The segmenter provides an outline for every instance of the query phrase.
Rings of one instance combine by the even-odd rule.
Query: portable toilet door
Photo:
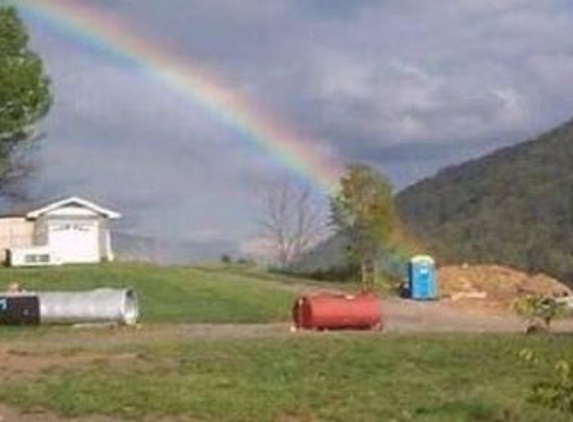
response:
[[[429,300],[437,298],[436,268],[434,259],[429,256],[421,255],[413,257],[410,261],[409,270],[409,282],[410,298],[417,300]]]

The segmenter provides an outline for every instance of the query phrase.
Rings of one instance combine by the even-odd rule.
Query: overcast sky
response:
[[[368,162],[384,171],[398,189],[434,173],[437,169],[528,138],[573,116],[573,6],[569,0],[310,0],[82,0],[123,18],[136,33],[204,65],[290,127],[330,149],[342,160]],[[285,171],[273,158],[247,142],[237,133],[141,68],[97,49],[24,13],[33,34],[33,46],[45,60],[53,82],[56,102],[43,126],[47,136],[38,153],[42,168],[34,182],[34,191],[43,198],[73,194],[97,199],[125,214],[124,230],[192,240],[229,240],[239,243],[255,236],[253,185]]]

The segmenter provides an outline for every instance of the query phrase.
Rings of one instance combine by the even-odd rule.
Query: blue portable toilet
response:
[[[434,260],[432,257],[424,255],[412,257],[409,263],[409,280],[408,284],[410,297],[415,300],[430,300],[437,299],[437,284],[436,265]]]

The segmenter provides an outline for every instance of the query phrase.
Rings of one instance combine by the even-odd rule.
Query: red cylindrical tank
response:
[[[371,293],[352,295],[320,293],[318,294],[301,296],[295,303],[293,310],[294,325],[296,329],[374,329],[382,327],[382,315],[380,301],[376,295]]]

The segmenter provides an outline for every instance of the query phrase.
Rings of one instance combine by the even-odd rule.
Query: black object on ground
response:
[[[38,325],[40,322],[40,308],[39,297],[32,295],[21,295],[17,296],[0,296],[0,325]]]

